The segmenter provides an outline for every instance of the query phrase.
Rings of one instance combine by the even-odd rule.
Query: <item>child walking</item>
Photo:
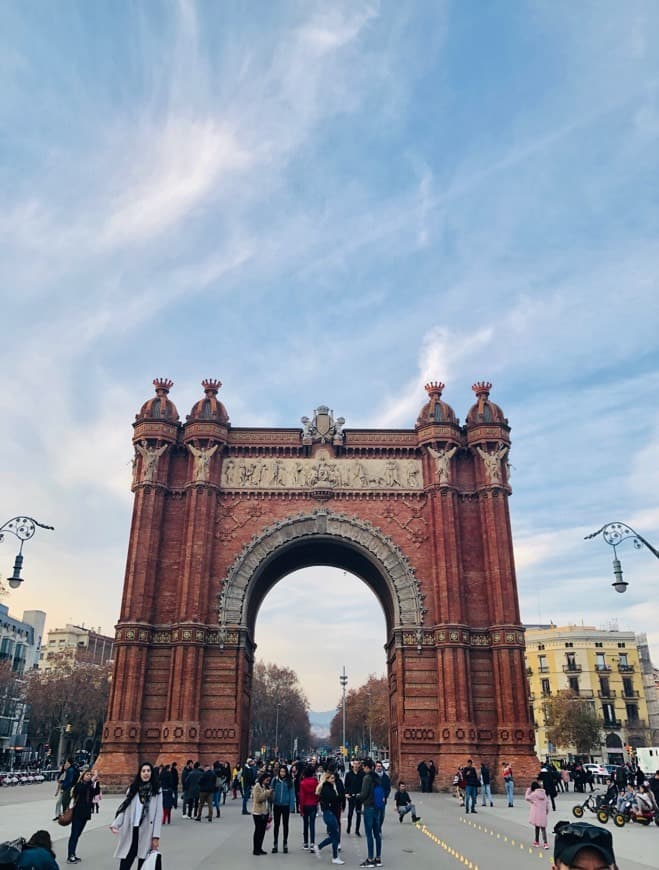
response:
[[[530,824],[534,827],[535,835],[533,846],[540,847],[540,836],[541,834],[545,849],[549,848],[547,837],[548,801],[546,793],[537,781],[533,781],[530,787],[526,790],[525,799],[531,804],[529,820]]]

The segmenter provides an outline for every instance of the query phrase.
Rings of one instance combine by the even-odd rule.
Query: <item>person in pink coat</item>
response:
[[[545,849],[549,848],[547,837],[548,801],[546,793],[537,781],[533,781],[530,787],[526,790],[525,799],[531,804],[529,821],[535,830],[535,838],[532,846],[539,846],[541,833]]]

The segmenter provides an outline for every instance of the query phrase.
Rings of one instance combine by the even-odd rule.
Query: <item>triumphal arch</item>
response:
[[[139,757],[158,762],[225,759],[234,762],[247,755],[256,615],[267,592],[287,573],[310,565],[332,565],[355,573],[374,591],[386,615],[391,760],[395,773],[413,783],[419,760],[433,758],[445,783],[465,758],[488,759],[493,769],[503,760],[515,763],[520,774],[537,772],[524,659],[524,638],[518,605],[508,504],[510,428],[501,408],[489,399],[491,383],[474,383],[475,401],[462,425],[442,396],[443,384],[431,381],[415,424],[405,429],[355,429],[323,405],[292,428],[234,427],[218,395],[220,381],[202,381],[204,393],[183,423],[169,395],[172,381],[157,379],[154,396],[143,405],[134,423],[133,514],[120,619],[117,625],[114,672],[102,753],[103,773],[108,780],[133,774]]]

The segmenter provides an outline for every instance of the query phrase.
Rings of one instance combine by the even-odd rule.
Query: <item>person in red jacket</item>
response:
[[[315,824],[317,812],[318,798],[316,791],[318,785],[318,781],[315,776],[314,769],[311,765],[307,765],[300,783],[299,799],[300,811],[303,816],[303,848],[309,850],[315,851]]]

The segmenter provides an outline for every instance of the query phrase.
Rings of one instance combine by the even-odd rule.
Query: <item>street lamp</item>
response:
[[[596,531],[584,537],[587,541],[601,534],[606,543],[613,547],[613,570],[614,578],[613,588],[619,593],[624,593],[629,585],[624,579],[620,561],[617,557],[616,547],[627,539],[631,539],[635,548],[640,550],[644,546],[659,559],[659,551],[652,546],[649,542],[629,526],[623,523],[612,522],[606,524]]]
[[[342,746],[346,749],[346,688],[348,680],[344,664],[342,671],[342,673],[339,678],[342,689]]]
[[[4,523],[0,528],[0,542],[4,541],[4,533],[9,532],[19,539],[20,543],[18,554],[16,556],[12,576],[8,578],[9,587],[17,589],[24,580],[20,577],[23,561],[22,549],[25,542],[33,537],[38,527],[54,531],[54,527],[42,524],[30,517],[17,516]]]

